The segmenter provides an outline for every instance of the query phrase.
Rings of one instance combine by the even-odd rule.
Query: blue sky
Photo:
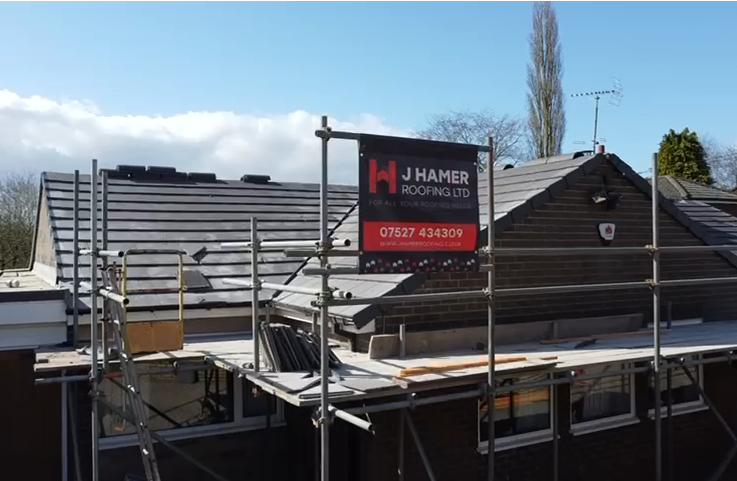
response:
[[[284,114],[301,109],[346,120],[367,112],[381,117],[384,124],[397,128],[420,129],[429,115],[453,109],[492,109],[501,114],[525,114],[525,71],[528,55],[531,3],[352,3],[28,3],[0,3],[0,87],[26,97],[33,95],[54,99],[90,99],[107,115],[170,115],[192,111],[230,110],[253,114]],[[735,3],[639,2],[556,2],[565,64],[565,94],[612,88],[612,76],[621,80],[625,94],[619,108],[602,101],[599,135],[606,138],[607,150],[617,153],[639,171],[648,167],[650,155],[667,129],[687,127],[726,143],[737,142],[737,97],[732,86],[737,78]],[[580,149],[572,141],[589,141],[592,135],[593,100],[567,98],[568,131],[564,150]]]

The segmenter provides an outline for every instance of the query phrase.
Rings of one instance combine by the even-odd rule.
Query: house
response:
[[[686,200],[700,201],[706,203],[724,211],[732,215],[737,215],[737,193],[729,190],[688,180],[683,178],[667,175],[665,176],[660,176],[659,185],[660,190],[663,195],[668,198],[675,201]]]
[[[497,300],[498,353],[524,358],[497,366],[504,392],[495,399],[497,479],[516,481],[548,479],[557,464],[559,480],[652,480],[654,467],[653,392],[647,371],[653,353],[648,326],[652,321],[652,294],[645,288],[594,292],[583,285],[644,280],[652,277],[652,262],[647,252],[625,256],[607,254],[598,232],[599,223],[614,223],[617,232],[611,246],[645,246],[651,242],[650,185],[615,155],[575,153],[495,172],[495,219],[498,247],[600,247],[602,255],[546,257],[522,255],[497,259],[497,289],[581,284],[581,293],[535,295],[534,291]],[[247,277],[251,266],[245,253],[214,250],[220,242],[248,240],[248,219],[257,214],[267,239],[316,238],[317,186],[253,181],[193,180],[192,176],[129,175],[109,179],[109,249],[166,245],[188,251],[205,245],[214,251],[199,263],[187,259],[188,268],[199,270],[213,287],[186,293],[185,349],[153,356],[144,365],[179,363],[199,370],[145,375],[144,395],[152,406],[152,425],[187,452],[225,478],[314,480],[317,439],[310,417],[317,402],[305,373],[278,373],[253,377],[246,366],[253,347],[249,335],[249,293],[223,285],[221,277]],[[330,388],[333,405],[357,414],[369,412],[376,434],[371,435],[337,419],[331,429],[331,471],[333,479],[382,480],[397,476],[401,411],[382,409],[388,401],[416,408],[408,411],[437,479],[484,479],[489,442],[484,438],[486,405],[477,391],[487,369],[478,366],[402,379],[400,369],[482,358],[487,306],[486,300],[455,300],[416,304],[334,307],[329,310],[335,337],[343,343],[333,351],[344,362]],[[674,479],[706,479],[733,445],[712,410],[717,409],[731,425],[737,420],[734,400],[737,376],[728,357],[737,344],[737,298],[734,285],[727,281],[706,286],[664,287],[662,304],[671,328],[663,336],[663,354],[673,366],[682,358],[710,401],[710,405],[682,370],[671,370],[671,416],[663,421],[665,470]],[[71,175],[45,173],[39,237],[49,242],[35,257],[57,272],[56,282],[65,285],[70,278]],[[486,274],[346,275],[330,277],[331,286],[352,292],[356,297],[479,289],[486,286]],[[141,466],[129,425],[102,410],[101,480],[116,480]],[[732,252],[693,252],[661,254],[663,280],[737,277],[737,258]],[[698,246],[721,240],[703,228],[698,214],[661,197],[661,244]],[[330,198],[334,236],[357,240],[356,188],[333,186]],[[154,255],[131,266],[131,286],[176,288],[175,266]],[[309,296],[274,291],[270,319],[307,327],[314,311]],[[138,292],[131,293],[131,319],[144,321],[174,315],[173,294]],[[270,253],[258,269],[282,283],[307,287],[318,281],[301,273],[306,263]],[[38,375],[83,374],[90,368],[88,355],[68,351],[39,354]],[[202,472],[161,447],[157,451],[163,479],[204,480]],[[89,398],[81,380],[77,406],[81,413],[76,429],[83,472],[89,467]],[[424,463],[410,433],[404,433],[404,479],[426,479]],[[367,355],[374,342],[396,347],[396,333],[406,325],[408,357],[400,359],[390,348],[380,357]],[[120,393],[107,379],[101,388],[109,400]],[[600,192],[615,194],[612,202],[594,202]],[[355,265],[355,259],[332,258],[332,265]],[[614,373],[595,382],[585,376],[605,372]],[[591,342],[581,345],[566,339],[583,337]],[[487,223],[482,196],[481,224]]]
[[[28,461],[25,473],[31,479],[57,479],[65,461],[62,438],[66,400],[64,387],[60,385],[34,386],[36,355],[36,348],[53,346],[65,342],[67,337],[65,308],[67,292],[56,288],[47,282],[36,272],[27,269],[0,271],[0,369],[6,386],[13,386],[0,400],[0,422],[3,426],[3,434],[9,441],[0,454],[0,459],[8,464],[22,459]]]

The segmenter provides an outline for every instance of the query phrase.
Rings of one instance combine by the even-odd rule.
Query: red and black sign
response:
[[[453,272],[478,270],[479,203],[478,192],[477,146],[414,139],[361,134],[359,144],[359,272],[364,273]]]

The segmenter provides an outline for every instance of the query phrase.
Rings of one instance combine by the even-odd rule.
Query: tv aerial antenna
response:
[[[618,79],[614,78],[612,80],[613,84],[612,88],[608,90],[594,91],[572,94],[571,97],[585,97],[594,98],[595,103],[594,121],[592,143],[592,150],[596,153],[596,147],[603,141],[607,141],[604,139],[600,139],[597,137],[598,129],[599,101],[604,97],[608,97],[610,105],[617,107],[620,105],[623,97],[623,89],[621,83]],[[586,143],[583,141],[577,141],[576,143]]]

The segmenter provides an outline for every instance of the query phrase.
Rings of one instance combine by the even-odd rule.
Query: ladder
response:
[[[152,436],[149,428],[147,412],[141,395],[138,375],[130,352],[126,324],[126,313],[123,306],[115,302],[107,301],[110,317],[108,321],[117,352],[123,379],[123,384],[125,388],[127,404],[132,408],[131,422],[135,427],[143,463],[146,481],[161,481],[154,449]],[[110,268],[102,270],[103,284],[115,294],[121,294],[115,265]]]

